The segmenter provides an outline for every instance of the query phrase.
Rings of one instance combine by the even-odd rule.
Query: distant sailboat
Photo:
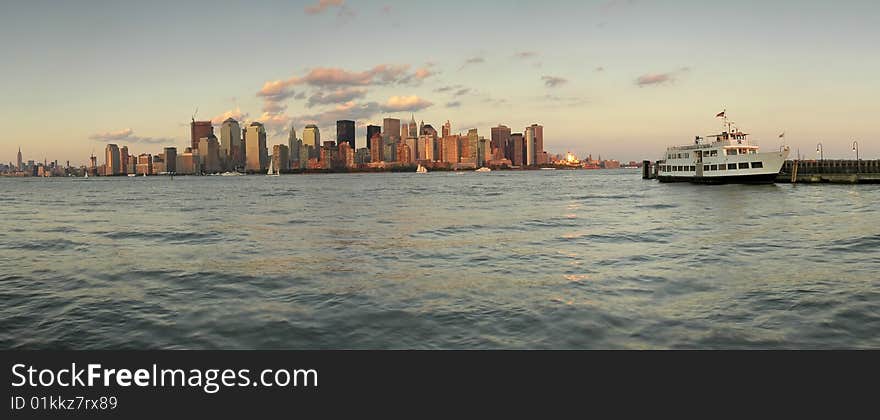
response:
[[[427,173],[428,171],[425,167],[420,164],[419,164],[417,169],[416,172],[419,173]]]
[[[274,163],[274,159],[270,161],[270,165],[268,170],[267,172],[267,176],[280,176],[279,170],[275,167]]]

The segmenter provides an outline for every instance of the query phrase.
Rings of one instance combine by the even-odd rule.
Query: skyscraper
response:
[[[247,149],[246,154],[247,163],[246,164],[246,170],[254,172],[262,172],[266,170],[268,166],[268,153],[266,141],[266,132],[264,126],[258,122],[253,122],[247,128],[245,139]]]
[[[535,143],[535,132],[533,126],[525,127],[525,133],[524,137],[525,147],[524,165],[531,166],[536,165],[537,161]]]
[[[442,138],[445,138],[451,135],[451,124],[449,120],[447,120],[442,127],[441,132],[442,134]]]
[[[228,169],[235,169],[243,166],[245,154],[242,139],[242,132],[239,124],[234,118],[229,118],[222,123],[220,137],[221,149],[221,153]]]
[[[23,169],[23,160],[20,146],[18,151],[17,158],[17,169],[18,171],[22,171]]]
[[[355,150],[355,122],[350,120],[338,120],[337,123],[337,144],[341,144],[343,142],[347,142],[350,146],[352,150]]]
[[[531,127],[534,138],[534,146],[535,162],[534,164],[538,165],[546,163],[544,158],[543,137],[543,126],[536,124],[532,124]]]
[[[303,134],[303,139],[302,137],[303,144],[312,148],[310,152],[311,157],[315,157],[319,154],[321,146],[320,131],[318,127],[314,124],[310,124],[305,127]]]
[[[369,142],[370,146],[371,162],[379,162],[383,160],[383,140],[380,132],[374,133]]]
[[[218,140],[215,135],[211,134],[211,135],[200,139],[198,145],[198,153],[200,157],[203,171],[210,174],[220,172],[220,149]]]
[[[213,127],[211,121],[197,121],[193,120],[191,123],[191,146],[194,150],[198,148],[198,143],[201,138],[208,137],[214,134]]]
[[[493,159],[498,159],[509,158],[509,145],[511,134],[511,129],[508,127],[503,125],[499,125],[491,129],[490,150],[492,160]]]
[[[368,125],[367,127],[366,138],[367,142],[366,143],[366,147],[371,150],[371,140],[375,134],[380,134],[381,132],[381,127],[373,125]]]
[[[129,173],[128,170],[130,158],[128,146],[123,146],[120,150],[120,173],[125,174]]]
[[[284,172],[288,171],[290,164],[290,150],[288,146],[283,144],[278,144],[273,146],[272,162],[274,167],[280,172]]]
[[[509,158],[513,166],[519,166],[523,165],[524,147],[524,141],[522,133],[513,133],[510,138],[510,145]]]
[[[383,121],[383,130],[382,128],[383,139],[385,143],[392,142],[396,143],[400,139],[399,135],[401,131],[401,124],[399,119],[391,118],[385,118]]]
[[[469,129],[468,134],[466,139],[467,151],[464,150],[464,145],[462,148],[461,161],[465,162],[467,158],[467,163],[473,163],[479,165],[478,159],[478,155],[479,139],[478,131],[475,127],[474,129]]]
[[[164,149],[165,171],[173,174],[177,172],[177,147],[165,147]]]
[[[407,137],[410,138],[418,138],[419,132],[419,131],[418,127],[414,118],[414,114],[411,114],[411,120],[408,126],[409,129]]]
[[[105,171],[104,175],[109,176],[117,175],[121,174],[121,165],[120,150],[117,144],[108,144],[105,149]]]

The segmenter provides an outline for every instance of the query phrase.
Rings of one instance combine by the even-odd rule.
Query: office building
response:
[[[315,124],[311,124],[306,126],[303,132],[302,142],[306,145],[311,147],[310,151],[311,157],[316,157],[321,147],[321,141],[320,130]]]
[[[511,129],[508,127],[503,125],[499,125],[491,129],[490,148],[490,154],[493,160],[496,159],[500,160],[508,157],[509,145],[511,134]]]
[[[194,151],[198,148],[198,143],[200,139],[214,135],[213,126],[211,121],[197,121],[193,120],[191,123],[191,146]]]
[[[283,144],[273,145],[272,164],[279,172],[287,172],[290,167],[290,148],[286,145]]]
[[[165,171],[171,173],[177,173],[177,147],[165,147],[164,150],[163,156],[165,164]]]
[[[337,123],[337,144],[341,144],[343,142],[347,142],[352,150],[356,149],[355,148],[355,122],[350,120],[338,120]]]
[[[227,170],[234,170],[243,167],[245,162],[244,158],[245,154],[241,128],[238,122],[234,118],[228,118],[221,125],[220,139],[222,159]]]
[[[514,166],[521,166],[524,164],[523,159],[525,152],[524,138],[522,133],[513,133],[510,138],[510,145],[509,149],[511,164]]]
[[[265,128],[260,122],[252,122],[247,128],[245,139],[246,149],[246,171],[251,172],[265,172],[268,167],[268,156],[266,132]]]
[[[383,151],[384,153],[383,139],[380,132],[376,132],[371,138],[369,143],[370,147],[371,162],[375,163],[383,161]]]
[[[151,154],[145,154],[139,154],[137,161],[136,174],[139,175],[153,175],[153,159]]]
[[[109,176],[122,175],[120,150],[117,144],[108,144],[105,148],[105,171],[104,175]]]
[[[391,118],[384,118],[383,121],[383,127],[382,131],[384,143],[388,143],[391,142],[395,143],[400,140],[401,127],[401,123],[399,119]]]
[[[366,137],[366,148],[371,150],[371,141],[373,137],[376,133],[381,135],[381,127],[373,125],[369,125],[367,126]]]

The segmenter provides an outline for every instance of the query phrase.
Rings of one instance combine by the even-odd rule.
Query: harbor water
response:
[[[0,349],[455,349],[880,348],[880,187],[873,185],[718,185],[663,184],[642,179],[638,170],[586,171],[524,171],[400,173],[219,177],[139,177],[74,179],[0,178],[0,301]]]

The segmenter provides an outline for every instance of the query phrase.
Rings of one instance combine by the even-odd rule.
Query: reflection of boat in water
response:
[[[555,170],[558,168],[548,168],[544,167],[546,168],[539,168],[542,170]]]
[[[482,167],[478,169],[474,172],[490,172],[491,170],[490,168],[486,167]]]
[[[427,173],[428,171],[425,167],[420,164],[419,164],[417,169],[416,172],[417,173]]]
[[[245,175],[239,172],[227,172],[221,173],[220,176],[242,176]]]

